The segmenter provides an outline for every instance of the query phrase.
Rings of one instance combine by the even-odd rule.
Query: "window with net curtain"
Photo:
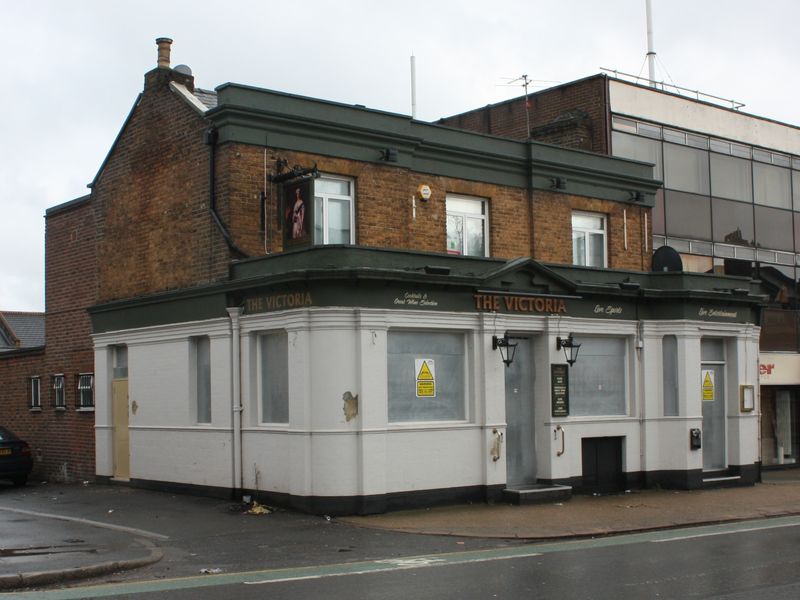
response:
[[[459,421],[466,419],[466,375],[465,334],[457,332],[412,331],[389,331],[388,338],[387,369],[388,373],[388,422]],[[434,361],[435,397],[417,397],[417,358]]]
[[[475,256],[488,256],[487,225],[487,203],[485,199],[449,194],[446,199],[447,231],[447,252],[451,254]]]
[[[351,179],[329,175],[324,175],[314,181],[314,209],[315,213],[314,224],[314,244],[354,244],[354,211],[353,207],[354,199],[354,183]]]
[[[579,359],[569,372],[570,398],[570,416],[606,416],[627,414],[626,389],[627,374],[626,363],[626,345],[625,338],[580,336],[579,341],[581,345]]]
[[[582,266],[601,267],[607,267],[606,230],[606,216],[598,213],[572,212],[573,264]]]

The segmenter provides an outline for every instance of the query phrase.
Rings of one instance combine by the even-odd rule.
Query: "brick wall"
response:
[[[590,77],[529,95],[529,117],[534,139],[563,146],[585,149],[604,154],[609,152],[607,136],[608,124],[606,97],[607,78],[603,75]],[[527,139],[524,96],[457,115],[441,119],[439,123],[447,126],[521,140]],[[576,110],[586,115],[586,121],[581,122],[569,121],[568,116]],[[559,121],[563,122],[559,128],[548,128]]]
[[[290,165],[311,166],[316,164],[322,173],[351,177],[355,182],[356,240],[358,245],[440,252],[446,251],[446,223],[445,198],[449,192],[489,199],[490,250],[494,256],[511,257],[530,254],[530,213],[526,190],[522,189],[415,173],[403,168],[373,163],[365,163],[319,155],[268,149],[266,155],[267,171],[274,172],[277,158],[286,159]],[[220,202],[222,212],[238,245],[254,257],[265,253],[265,234],[259,228],[261,221],[260,195],[264,185],[264,149],[240,144],[225,144],[219,148]],[[278,229],[277,218],[279,209],[278,186],[267,182],[268,228],[266,249],[271,252],[282,250],[282,232]],[[431,187],[432,197],[427,203],[415,197],[419,186],[424,183]]]
[[[30,411],[30,379],[34,376],[42,377],[43,385],[46,380],[44,351],[19,353],[0,353],[0,421],[0,425],[6,426],[31,444],[34,455],[34,477],[45,477],[40,460],[36,460],[42,443],[46,438],[45,421],[38,413]]]
[[[555,192],[536,191],[532,194],[533,206],[525,189],[422,174],[398,167],[271,149],[266,150],[267,172],[274,172],[277,158],[287,159],[289,165],[312,166],[316,163],[321,172],[354,178],[356,188],[356,243],[360,245],[438,252],[446,252],[446,222],[445,199],[449,192],[488,199],[489,243],[491,256],[501,258],[528,256],[547,262],[572,264],[571,213],[576,210],[600,213],[607,216],[609,268],[644,270],[649,269],[649,252],[643,251],[644,208]],[[237,245],[253,256],[282,250],[282,234],[277,225],[279,207],[278,186],[267,182],[267,235],[261,229],[261,192],[264,187],[265,148],[236,144],[225,144],[219,148],[220,209],[229,226]],[[430,201],[412,200],[423,182],[431,188],[432,194]]]
[[[649,240],[652,232],[648,218],[648,230],[644,232],[644,215],[648,209],[609,201],[544,191],[537,191],[534,195],[534,257],[545,262],[572,264],[571,216],[573,211],[584,211],[606,215],[607,228],[608,267],[617,269],[650,270],[650,253],[644,250],[644,239]]]
[[[78,409],[78,375],[94,373],[94,361],[87,308],[95,303],[96,294],[95,271],[95,235],[94,216],[88,197],[47,212],[45,237],[46,307],[45,322],[47,346],[45,350],[20,355],[0,356],[0,423],[9,427],[31,444],[34,456],[34,478],[55,481],[71,481],[93,477],[95,470],[94,447],[94,412]],[[66,408],[54,408],[52,384],[54,374],[64,374]],[[34,375],[40,377],[41,410],[31,410],[31,379]]]
[[[219,280],[227,274],[228,253],[223,240],[214,228],[209,211],[208,174],[209,165],[208,148],[203,141],[203,134],[209,124],[169,87],[169,82],[180,75],[166,69],[158,69],[147,74],[145,89],[122,134],[113,148],[93,190],[92,201],[98,226],[97,237],[97,255],[108,258],[99,262],[97,268],[99,302],[129,297]]]
[[[95,303],[97,291],[95,275],[96,258],[94,212],[88,199],[59,210],[50,211],[47,216],[45,237],[46,313],[45,317],[47,342],[45,361],[45,371],[42,375],[42,412],[34,416],[42,420],[42,437],[36,440],[37,454],[41,470],[46,476],[59,480],[72,480],[92,477],[95,471],[94,450],[94,413],[90,411],[78,411],[78,374],[95,372],[90,321],[86,310]],[[58,410],[53,407],[52,378],[54,374],[64,374],[66,409]]]

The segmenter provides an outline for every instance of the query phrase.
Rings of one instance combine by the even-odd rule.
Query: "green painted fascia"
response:
[[[172,292],[112,302],[91,307],[89,311],[93,334],[112,331],[205,320],[226,317],[227,296],[217,285],[211,288],[193,288]]]
[[[652,166],[645,163],[556,146],[530,142],[531,157],[530,186],[534,189],[548,189],[571,194],[600,198],[650,208],[655,207],[655,196],[661,182],[652,178]],[[553,177],[559,177],[565,180],[563,189],[557,189],[553,182]],[[636,201],[636,192],[641,192],[641,199]]]
[[[407,116],[227,83],[217,88],[218,105],[206,114],[218,129],[220,143],[235,142],[332,156],[405,168],[418,172],[517,187],[550,190],[554,176],[568,180],[564,192],[632,203],[631,192],[640,192],[643,198],[636,205],[651,206],[660,183],[652,178],[652,167],[644,163],[589,153],[531,141],[524,142],[457,129],[414,120]],[[380,152],[387,148],[397,148],[398,162],[383,164]]]
[[[650,273],[543,264],[524,258],[506,260],[350,246],[320,246],[234,262],[231,267],[229,280],[217,284],[168,292],[98,305],[89,310],[94,333],[221,318],[227,317],[227,306],[239,305],[255,293],[279,294],[313,289],[327,305],[361,306],[384,293],[389,294],[399,289],[437,291],[449,298],[443,305],[470,311],[473,294],[526,295],[546,295],[571,298],[575,302],[572,315],[594,317],[595,304],[612,303],[625,306],[625,318],[698,319],[698,307],[738,310],[736,322],[755,322],[758,309],[765,297],[746,290],[747,278],[683,273]],[[390,307],[379,302],[376,306]]]

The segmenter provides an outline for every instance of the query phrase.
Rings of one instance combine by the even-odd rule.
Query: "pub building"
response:
[[[188,66],[170,67],[171,39],[158,38],[158,60],[86,195],[47,211],[47,248],[48,308],[48,363],[26,365],[14,381],[50,372],[55,382],[86,374],[80,411],[71,411],[74,393],[30,412],[29,419],[64,431],[65,415],[76,422],[71,437],[83,457],[94,455],[97,480],[239,498],[246,494],[270,503],[322,514],[366,513],[468,500],[525,502],[582,492],[603,493],[656,485],[681,488],[756,482],[759,464],[758,322],[763,285],[746,277],[685,272],[672,254],[652,248],[652,212],[660,185],[649,163],[461,130],[377,110],[229,83],[210,91],[197,88]],[[81,472],[49,435],[32,440],[55,470]],[[81,279],[66,266],[85,264]],[[57,362],[72,355],[75,367]]]

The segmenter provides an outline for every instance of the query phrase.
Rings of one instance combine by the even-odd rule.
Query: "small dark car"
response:
[[[0,479],[10,479],[15,486],[21,486],[25,484],[32,469],[32,459],[30,446],[24,441],[19,438],[5,427],[0,426]]]

